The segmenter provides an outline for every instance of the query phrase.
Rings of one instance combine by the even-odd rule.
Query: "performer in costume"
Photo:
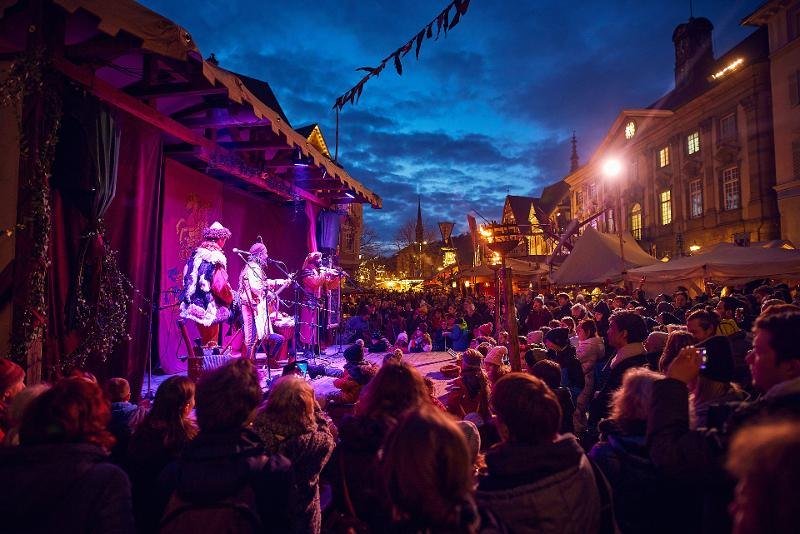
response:
[[[270,317],[273,312],[277,311],[277,298],[279,293],[291,283],[292,279],[267,279],[266,272],[268,256],[266,247],[262,242],[256,242],[249,249],[250,254],[249,260],[241,272],[239,279],[239,290],[243,323],[244,340],[246,349],[245,357],[253,360],[259,343],[266,340],[272,344],[272,349],[268,356],[268,361],[271,365],[276,361],[276,357],[285,341],[284,337],[274,331]]]
[[[203,241],[194,251],[186,263],[183,273],[183,288],[180,309],[180,317],[195,322],[204,346],[217,341],[220,323],[228,319],[230,315],[230,306],[233,300],[233,292],[228,280],[227,261],[223,249],[226,242],[231,236],[231,231],[215,221],[211,226],[203,230]]]
[[[299,275],[300,284],[305,291],[300,316],[299,334],[301,342],[318,350],[319,337],[319,303],[323,287],[333,288],[338,284],[340,275],[337,271],[322,266],[322,254],[318,252],[312,252],[307,255]]]

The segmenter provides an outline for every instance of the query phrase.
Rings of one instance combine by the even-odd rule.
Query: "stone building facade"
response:
[[[630,231],[645,250],[659,258],[679,256],[718,242],[752,242],[776,239],[781,233],[775,189],[775,171],[769,53],[766,30],[760,28],[718,59],[714,57],[711,38],[712,26],[708,19],[698,18],[678,26],[673,35],[675,47],[675,88],[647,108],[622,111],[589,161],[567,176],[573,216],[604,232]]]
[[[770,59],[776,178],[775,187],[781,219],[781,238],[792,241],[796,245],[800,245],[800,0],[774,0],[766,3],[742,22],[746,25],[768,27]]]

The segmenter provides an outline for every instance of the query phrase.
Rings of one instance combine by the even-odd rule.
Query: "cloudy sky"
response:
[[[418,62],[413,51],[404,58],[402,77],[389,65],[380,76],[368,80],[358,105],[345,107],[340,114],[339,161],[356,178],[383,198],[383,210],[365,209],[365,222],[389,243],[400,225],[416,217],[417,194],[421,195],[425,226],[448,220],[456,222],[455,234],[466,231],[466,214],[472,210],[489,219],[499,219],[505,194],[539,196],[541,188],[562,178],[568,172],[572,130],[576,131],[580,160],[586,162],[621,109],[645,107],[672,88],[674,57],[672,30],[690,16],[690,0],[552,1],[471,0],[468,12],[445,38],[423,40]],[[206,57],[214,52],[222,67],[269,82],[293,126],[319,123],[332,152],[335,144],[334,100],[360,80],[359,66],[374,66],[418,33],[450,0],[315,0],[296,1],[252,0],[138,0],[188,29]],[[718,57],[755,29],[741,27],[738,22],[761,4],[763,0],[693,0],[694,15],[708,17],[714,25],[714,51]]]

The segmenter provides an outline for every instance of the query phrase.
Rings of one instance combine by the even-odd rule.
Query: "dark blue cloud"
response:
[[[418,62],[412,53],[404,58],[404,76],[397,76],[391,66],[367,83],[358,106],[347,106],[339,116],[339,160],[355,178],[384,198],[384,210],[365,209],[365,221],[389,244],[398,226],[416,217],[417,194],[421,195],[426,226],[445,219],[457,222],[454,234],[466,231],[465,214],[474,208],[486,217],[498,220],[505,195],[538,195],[545,186],[563,177],[569,169],[570,135],[576,130],[582,162],[587,160],[621,110],[646,106],[672,88],[674,54],[671,36],[675,26],[689,18],[688,2],[623,0],[560,2],[506,2],[471,0],[468,14],[445,38],[424,41]],[[294,127],[317,122],[334,151],[336,116],[331,107],[334,100],[360,79],[359,66],[373,66],[415,34],[447,1],[416,0],[297,2],[265,2],[261,0],[142,0],[144,4],[188,29],[205,55],[214,52],[223,67],[268,81]],[[694,16],[706,16],[714,23],[714,49],[719,56],[753,30],[739,27],[739,21],[761,4],[761,0],[694,0]]]

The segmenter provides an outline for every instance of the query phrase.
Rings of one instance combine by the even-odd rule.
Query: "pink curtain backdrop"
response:
[[[150,303],[156,287],[158,242],[160,227],[159,206],[161,158],[161,132],[148,124],[120,113],[121,131],[117,184],[115,196],[105,216],[108,241],[119,253],[120,270],[128,275],[135,289],[128,313],[128,322],[131,339],[118,347],[110,360],[109,369],[112,376],[128,377],[134,397],[138,398],[146,368],[151,325],[155,317]]]
[[[298,271],[307,252],[309,224],[305,213],[296,211],[294,203],[255,195],[167,159],[165,166],[165,180],[163,200],[163,220],[161,242],[160,283],[162,306],[158,319],[159,352],[162,369],[169,374],[184,371],[187,365],[178,359],[187,353],[176,325],[178,314],[178,293],[181,288],[183,267],[192,250],[200,243],[202,230],[214,221],[219,221],[233,233],[226,246],[229,278],[234,289],[238,289],[238,278],[244,263],[231,248],[247,249],[261,235],[271,257],[285,262],[290,271]],[[228,325],[223,325],[223,345],[231,341]],[[284,277],[282,273],[272,266],[268,275],[274,278]],[[188,324],[190,338],[194,339],[197,335],[193,325]]]

